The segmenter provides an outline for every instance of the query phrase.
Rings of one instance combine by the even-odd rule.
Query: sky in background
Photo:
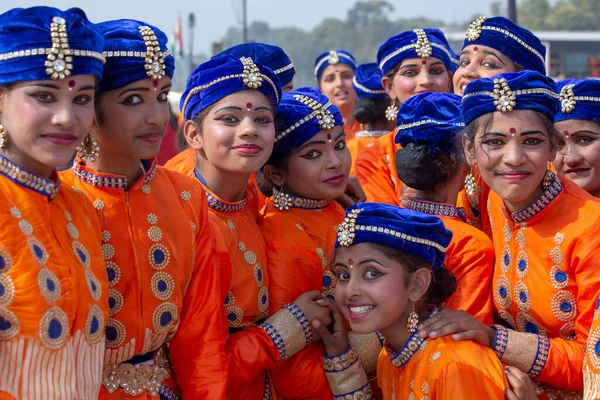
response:
[[[194,12],[196,16],[196,25],[194,39],[194,52],[210,55],[212,42],[223,37],[229,26],[241,27],[242,15],[242,0],[102,0],[86,1],[48,0],[42,4],[62,9],[73,7],[81,7],[87,14],[89,19],[95,22],[113,19],[129,18],[141,20],[156,26],[171,36],[179,12],[182,18],[184,45],[187,53],[189,42],[189,32],[187,24],[187,17],[190,12]],[[325,18],[334,17],[345,19],[347,12],[356,1],[349,0],[248,0],[248,22],[260,20],[268,23],[271,27],[294,26],[307,30],[311,29],[320,23]],[[448,22],[461,22],[476,14],[489,15],[491,0],[464,0],[456,1],[440,0],[420,1],[410,0],[392,1],[395,8],[389,19],[423,16]],[[27,7],[41,5],[40,0],[0,0],[0,14],[14,7]]]

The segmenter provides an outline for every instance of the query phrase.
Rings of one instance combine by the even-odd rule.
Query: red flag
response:
[[[175,24],[173,28],[173,32],[175,40],[176,47],[178,47],[178,51],[180,55],[183,55],[184,49],[182,33],[182,29],[181,14],[179,13]]]

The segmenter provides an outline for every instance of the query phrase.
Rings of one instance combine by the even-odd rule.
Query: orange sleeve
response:
[[[478,232],[481,237],[477,238],[471,236],[450,244],[454,248],[447,255],[447,266],[455,275],[457,282],[457,290],[447,301],[446,308],[457,310],[464,310],[488,326],[493,324],[493,312],[492,285],[495,254],[492,242],[482,233]]]
[[[215,261],[215,251],[214,236],[206,212],[206,204],[200,209],[205,211],[198,218],[195,248],[195,267],[183,300],[181,321],[177,333],[169,345],[170,359],[177,381],[184,398],[224,399],[227,385],[227,377],[225,351],[224,313],[220,278]],[[203,201],[206,202],[206,198],[202,196]]]
[[[429,398],[433,400],[452,398],[460,398],[466,400],[493,399],[505,399],[505,391],[508,385],[505,377],[503,377],[502,369],[498,367],[499,373],[494,374],[495,370],[485,370],[486,363],[482,361],[481,368],[471,365],[458,362],[450,362],[444,366],[436,378],[433,387],[429,389],[430,393]]]
[[[590,331],[585,349],[583,372],[584,376],[584,394],[583,398],[587,400],[596,400],[600,399],[600,310],[600,297],[596,297],[598,298],[593,304],[595,315]]]
[[[579,235],[578,239],[574,241],[568,250],[569,254],[565,254],[565,259],[571,260],[571,268],[574,273],[578,288],[575,312],[579,311],[575,324],[575,339],[558,337],[549,339],[545,336],[523,332],[519,332],[496,325],[496,337],[494,343],[494,350],[504,363],[516,366],[537,381],[550,384],[561,389],[582,391],[583,387],[583,379],[582,368],[584,360],[584,348],[594,316],[596,296],[600,289],[600,276],[597,269],[600,264],[600,236],[596,225],[591,225]],[[560,307],[564,304],[560,302],[548,307]]]
[[[381,151],[379,142],[374,142],[373,146],[365,147],[359,151],[355,164],[355,168],[356,174],[369,202],[379,202],[389,204],[399,204],[396,191],[390,179],[390,169],[383,158],[384,156]]]

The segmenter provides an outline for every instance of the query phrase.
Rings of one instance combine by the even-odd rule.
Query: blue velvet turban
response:
[[[245,90],[257,90],[263,94],[270,100],[274,107],[278,105],[281,98],[281,88],[279,80],[274,72],[269,68],[254,62],[251,58],[245,57],[236,58],[232,55],[225,54],[216,56],[204,63],[200,64],[188,78],[185,90],[181,97],[180,106],[182,114],[186,120],[191,119],[204,109],[229,95]]]
[[[278,76],[282,87],[289,85],[293,80],[296,72],[295,67],[291,58],[281,47],[269,44],[259,43],[247,43],[235,46],[223,51],[221,54],[230,54],[236,57],[248,57],[254,60],[258,63],[268,67]]]
[[[361,64],[356,70],[353,80],[353,86],[357,94],[357,98],[387,99],[387,95],[382,85],[382,74],[376,63]]]
[[[404,102],[400,107],[397,117],[395,142],[405,147],[410,143],[427,146],[435,154],[445,154],[452,150],[452,145],[455,135],[466,125],[462,122],[461,105],[461,97],[450,93],[442,93],[428,92],[413,96]]]
[[[452,232],[446,229],[441,219],[436,216],[423,213],[392,205],[377,203],[361,203],[350,206],[346,211],[346,217],[340,226],[335,247],[347,246],[363,243],[374,243],[386,246],[402,252],[425,260],[436,270],[443,267],[446,250],[452,238]]]
[[[450,46],[445,36],[441,30],[426,28],[424,29],[418,29],[402,32],[389,38],[384,44],[379,47],[377,55],[377,62],[381,70],[383,75],[400,63],[405,59],[435,57],[443,61],[446,67],[450,72],[454,72],[457,68],[458,64],[458,58]]]
[[[334,65],[339,63],[349,65],[354,71],[358,65],[353,55],[347,51],[342,49],[338,49],[325,52],[318,57],[315,62],[314,74],[318,82],[319,81],[324,70],[330,65]]]
[[[317,89],[310,87],[304,87],[284,93],[276,114],[276,126],[278,130],[273,151],[268,163],[271,164],[286,156],[323,130],[329,130],[336,126],[343,125],[342,117],[338,108],[330,102],[328,98]]]
[[[57,79],[63,79],[69,76],[89,74],[101,78],[105,59],[102,55],[104,40],[102,35],[88,19],[82,9],[74,8],[63,11],[55,8],[39,6],[25,9],[21,8],[11,9],[0,16],[0,85],[21,81]]]
[[[504,112],[509,112],[513,110],[532,110],[543,114],[553,121],[559,109],[559,96],[556,92],[556,85],[552,79],[538,72],[525,70],[520,72],[500,74],[493,78],[484,78],[473,81],[467,85],[462,101],[462,112],[465,125],[469,124],[481,115],[497,111]]]
[[[586,120],[596,122],[600,122],[600,80],[592,79],[580,80],[568,79],[557,82],[557,87],[560,91],[561,109],[556,115],[555,122],[572,119]]]
[[[126,19],[102,22],[96,25],[103,35],[105,39],[104,54],[107,60],[105,65],[102,79],[99,84],[99,91],[104,92],[123,87],[133,82],[147,78],[158,79],[165,75],[172,79],[175,66],[174,58],[170,53],[167,46],[167,36],[159,29],[143,22]]]
[[[524,69],[537,71],[542,74],[546,74],[545,62],[546,48],[536,36],[530,31],[519,26],[510,20],[504,17],[495,17],[491,18],[479,17],[471,23],[466,32],[463,49],[470,45],[480,45],[487,46],[499,51],[514,62],[520,64]]]

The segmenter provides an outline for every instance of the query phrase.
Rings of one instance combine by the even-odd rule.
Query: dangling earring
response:
[[[293,203],[292,197],[283,190],[283,187],[280,187],[279,190],[273,188],[273,201],[274,205],[279,211],[288,210],[292,207]]]
[[[548,170],[545,173],[542,184],[544,192],[551,184],[552,184],[555,178],[555,174],[552,171]]]
[[[415,302],[413,305],[412,312],[410,313],[408,318],[407,329],[409,333],[413,334],[416,332],[418,323],[418,315],[416,312]]]
[[[397,105],[396,104],[396,100],[392,100],[392,103],[387,107],[385,112],[385,116],[388,121],[392,121],[396,120],[397,114],[399,110]]]
[[[466,193],[470,196],[471,196],[475,195],[477,184],[476,186],[476,181],[474,177],[470,171],[469,174],[466,175],[464,183],[465,183],[465,187]]]
[[[4,149],[5,148],[7,147],[8,143],[8,136],[3,126],[4,125],[0,125],[0,148]]]
[[[77,148],[77,155],[84,161],[89,160],[93,162],[99,157],[100,153],[100,147],[96,140],[89,132],[83,141]]]

